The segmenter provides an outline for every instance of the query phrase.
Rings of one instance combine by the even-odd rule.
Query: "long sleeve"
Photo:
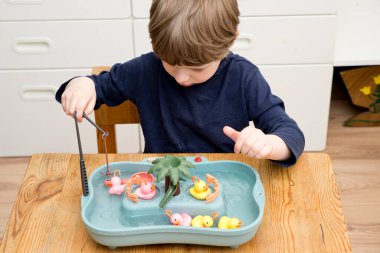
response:
[[[253,120],[255,127],[261,129],[264,133],[277,135],[279,137],[283,140],[292,152],[292,156],[286,161],[275,161],[283,166],[289,166],[295,163],[304,150],[305,141],[304,136],[301,130],[293,119],[289,117],[285,110],[283,101],[278,97],[272,94],[269,85],[259,71],[257,70],[246,84],[245,91],[245,97],[247,106],[247,110],[251,120]]]
[[[96,103],[94,109],[98,109],[102,104],[106,104],[109,106],[116,106],[127,100],[132,100],[130,101],[135,102],[136,98],[136,86],[139,82],[140,74],[142,72],[141,68],[141,64],[139,64],[139,59],[135,59],[122,64],[116,64],[108,71],[104,71],[97,75],[92,75],[86,76],[93,80],[95,84],[95,88],[97,97]],[[59,89],[56,94],[56,100],[61,103],[61,97],[65,89],[68,84],[72,79],[70,79],[61,85]]]

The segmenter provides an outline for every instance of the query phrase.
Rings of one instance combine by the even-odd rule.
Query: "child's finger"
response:
[[[273,147],[267,143],[265,146],[261,147],[262,148],[251,157],[253,157],[257,159],[264,159],[270,155],[273,149]]]
[[[83,120],[83,110],[78,110],[77,112],[76,110],[76,115],[78,122],[82,122]]]
[[[61,105],[64,112],[65,112],[66,104],[66,97],[62,95],[61,98]]]
[[[71,100],[67,94],[63,93],[61,101],[62,102],[62,106],[64,110],[64,111],[67,115],[71,115],[69,113],[70,104]]]
[[[271,145],[266,145],[262,150],[259,155],[263,157],[259,159],[262,159],[267,157],[272,153],[273,149],[273,146]]]
[[[251,129],[249,127],[245,127],[240,133],[239,136],[236,141],[234,149],[235,153],[241,153],[243,144],[244,143],[251,132]]]
[[[67,109],[66,113],[69,115],[73,115],[76,110],[76,108],[78,100],[77,98],[70,99],[70,102],[68,103],[69,107]]]
[[[82,122],[83,118],[83,114],[84,110],[88,103],[87,104],[86,100],[82,99],[83,100],[78,100],[77,104],[76,105],[77,118],[79,122]]]
[[[90,115],[93,112],[96,101],[96,97],[92,97],[90,101],[86,107],[84,111],[86,115]]]
[[[261,134],[256,131],[250,131],[249,135],[247,137],[243,143],[242,145],[241,152],[243,154],[248,154],[248,153],[253,146],[254,146],[256,141],[257,141]]]
[[[74,98],[68,98],[67,96],[66,101],[66,111],[65,109],[66,114],[72,116],[74,111],[75,111],[75,109],[76,99]]]
[[[267,156],[266,152],[266,148],[268,145],[269,140],[262,132],[262,136],[259,138],[257,140],[253,145],[249,151],[248,154],[251,158],[252,157],[259,159],[265,158]]]
[[[235,142],[238,138],[240,134],[241,133],[232,128],[228,126],[225,126],[223,129],[224,134],[228,137]]]

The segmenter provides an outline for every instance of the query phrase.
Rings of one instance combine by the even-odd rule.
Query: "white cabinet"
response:
[[[134,57],[130,0],[122,0],[103,1],[99,0],[64,1],[24,0],[0,0],[0,113],[2,117],[0,128],[0,156],[23,156],[38,153],[62,152],[67,153],[78,153],[78,145],[76,137],[74,120],[63,112],[60,104],[55,101],[55,92],[63,82],[75,76],[90,75],[92,66],[101,65],[111,65],[117,62],[124,62]],[[84,153],[97,153],[96,133],[95,128],[85,120],[79,125]],[[122,136],[134,141],[125,151],[130,152],[136,152],[140,150],[140,143],[138,137],[139,130],[134,126]]]
[[[230,50],[247,58],[259,67],[273,89],[274,94],[279,95],[285,102],[286,110],[298,123],[305,135],[306,141],[305,151],[319,151],[324,149],[326,144],[333,66],[336,26],[336,1],[308,1],[294,0],[285,2],[277,0],[266,1],[262,0],[240,0],[239,4],[242,15],[239,26],[239,36]],[[134,20],[134,31],[139,31],[134,34],[135,46],[135,55],[138,56],[152,50],[147,27],[149,22],[148,15],[150,0],[132,0],[132,15],[141,19]]]
[[[39,152],[57,152],[78,153],[74,120],[64,114],[60,106],[54,99],[54,93],[60,84],[71,77],[90,74],[92,67],[96,65],[111,65],[117,62],[123,62],[152,50],[148,30],[148,19],[151,0],[115,0],[109,1],[93,0],[69,1],[19,0],[0,0],[0,102],[0,112],[3,119],[0,128],[0,156],[27,155]],[[285,100],[286,110],[299,124],[306,136],[306,151],[325,149],[332,74],[336,24],[336,0],[320,0],[305,1],[300,0],[238,0],[241,15],[239,28],[240,34],[231,50],[245,57],[258,66],[271,85],[273,92]],[[119,126],[116,131],[120,152],[140,152],[143,148],[143,138],[140,128],[136,126]],[[85,121],[80,126],[84,153],[97,153],[95,128]]]
[[[338,0],[338,27],[337,31],[335,52],[334,59],[334,66],[355,66],[376,65],[380,65],[380,44],[379,46],[380,36],[379,30],[380,22],[380,0]]]

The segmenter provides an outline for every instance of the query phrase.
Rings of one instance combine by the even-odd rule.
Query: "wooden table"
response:
[[[351,252],[345,221],[341,206],[339,194],[329,156],[321,153],[304,153],[296,165],[288,169],[280,167],[269,161],[251,159],[238,154],[195,154],[204,156],[210,160],[235,160],[243,162],[257,168],[264,186],[266,197],[266,201],[263,221],[256,235],[252,240],[236,249],[228,248],[197,245],[151,245],[119,248],[111,252],[158,252],[204,252],[224,252],[228,251],[249,252]],[[0,246],[0,252],[106,252],[108,248],[93,241],[81,222],[80,209],[81,188],[79,168],[79,156],[71,154],[36,154],[32,156],[15,203]],[[85,155],[86,166],[89,174],[96,168],[105,164],[105,155]],[[127,154],[118,154],[109,156],[110,161],[140,161],[144,158],[161,155]]]

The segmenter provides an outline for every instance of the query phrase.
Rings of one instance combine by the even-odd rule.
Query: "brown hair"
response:
[[[154,52],[164,61],[171,65],[199,66],[224,58],[227,54],[237,35],[237,26],[239,23],[239,12],[237,0],[153,0],[150,11],[149,31]]]

